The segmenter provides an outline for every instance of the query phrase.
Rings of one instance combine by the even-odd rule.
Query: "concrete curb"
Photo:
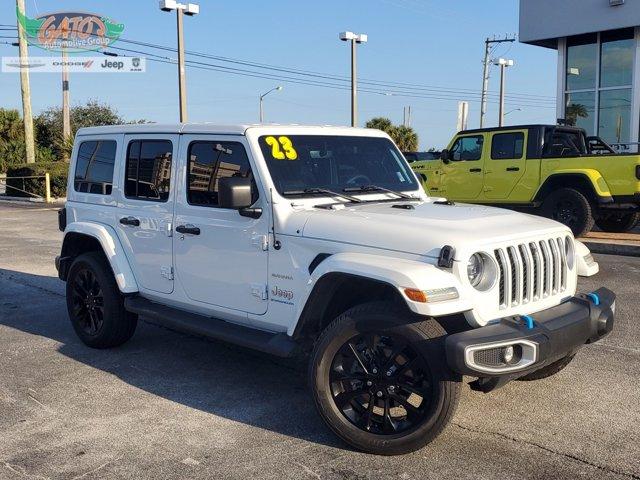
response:
[[[602,241],[596,241],[584,239],[580,239],[592,253],[600,254],[619,255],[623,256],[640,257],[640,244],[625,242],[627,243],[617,243]]]
[[[63,204],[67,201],[65,197],[57,198],[52,198],[51,203],[46,203],[43,198],[27,197],[19,197],[3,195],[0,195],[0,202],[10,203],[15,204],[22,204],[50,206],[59,205]]]

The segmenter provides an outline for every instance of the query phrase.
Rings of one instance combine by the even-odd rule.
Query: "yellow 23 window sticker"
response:
[[[273,158],[279,160],[284,160],[285,158],[289,160],[296,160],[298,157],[296,150],[293,146],[292,142],[289,138],[285,136],[280,136],[277,140],[274,136],[270,136],[265,139],[266,144],[271,147],[272,155]]]

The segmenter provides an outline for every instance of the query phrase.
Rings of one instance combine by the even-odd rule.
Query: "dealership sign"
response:
[[[27,69],[32,73],[50,73],[66,71],[74,73],[141,73],[146,71],[146,59],[143,57],[108,57],[92,56],[50,57],[31,57],[27,58],[13,57],[2,57],[1,64],[1,69],[2,73],[18,73],[23,69]]]
[[[18,21],[24,30],[29,44],[51,51],[83,52],[102,49],[107,47],[116,41],[121,35],[124,29],[124,24],[118,23],[107,17],[95,14],[72,12],[60,12],[43,15],[33,18],[23,15],[17,10]]]

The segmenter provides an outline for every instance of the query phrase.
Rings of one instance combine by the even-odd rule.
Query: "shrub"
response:
[[[23,189],[31,193],[45,197],[45,183],[43,178],[23,179],[10,177],[43,176],[48,172],[50,176],[51,197],[62,197],[66,196],[66,187],[68,170],[69,164],[65,162],[57,162],[39,162],[32,164],[22,164],[11,167],[7,170],[7,195],[22,197],[28,197],[32,196],[15,189]]]

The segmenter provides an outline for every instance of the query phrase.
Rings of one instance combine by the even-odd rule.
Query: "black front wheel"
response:
[[[627,232],[635,228],[640,221],[640,212],[631,212],[629,213],[609,213],[598,216],[595,221],[596,225],[605,232],[620,233]]]
[[[66,287],[66,296],[68,312],[72,325],[77,334],[86,345],[95,348],[108,348],[118,346],[129,340],[135,331],[137,323],[137,316],[125,310],[122,297],[116,283],[111,268],[102,254],[97,252],[90,252],[77,257],[72,264],[69,271]]]
[[[448,370],[444,364],[443,342],[446,332],[435,320],[409,319],[407,313],[390,304],[377,302],[354,307],[339,317],[326,328],[315,346],[310,365],[310,379],[315,403],[321,416],[335,433],[353,447],[366,452],[387,455],[407,453],[421,448],[432,440],[442,431],[453,415],[459,396],[459,378]]]

